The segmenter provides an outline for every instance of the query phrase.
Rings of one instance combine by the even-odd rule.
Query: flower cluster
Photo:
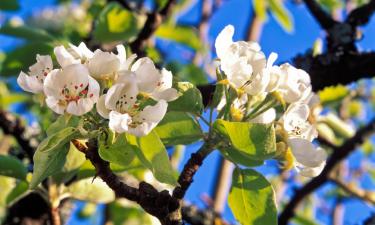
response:
[[[117,45],[117,54],[110,52],[105,52],[99,49],[93,52],[87,48],[86,44],[82,43],[78,46],[70,44],[68,49],[60,45],[53,50],[60,68],[53,68],[52,58],[48,56],[36,55],[37,62],[29,68],[28,74],[21,72],[17,80],[20,87],[29,92],[36,93],[42,93],[45,97],[45,101],[48,107],[58,114],[68,114],[80,116],[91,111],[96,103],[97,112],[109,121],[109,128],[118,133],[126,132],[138,136],[146,135],[159,123],[166,113],[169,101],[175,100],[178,96],[176,89],[172,88],[172,73],[166,70],[158,70],[149,58],[142,58],[135,61],[137,55],[131,55],[128,59],[123,45]]]
[[[309,76],[305,71],[298,69],[287,63],[283,64],[279,66],[273,65],[277,57],[276,53],[271,54],[267,60],[258,43],[241,41],[233,42],[234,26],[228,25],[221,32],[218,36],[215,43],[217,55],[220,60],[220,68],[226,79],[222,80],[220,84],[228,84],[236,93],[235,100],[230,103],[230,111],[231,119],[235,121],[249,121],[255,123],[275,123],[277,126],[277,131],[280,137],[280,144],[277,146],[285,146],[283,152],[291,151],[293,156],[293,164],[301,175],[310,177],[319,175],[325,164],[327,156],[326,152],[320,148],[316,148],[312,142],[317,136],[316,127],[313,110],[319,103],[317,96],[313,93]],[[230,99],[227,95],[219,106],[219,109],[223,109],[223,105],[227,104],[226,99]],[[280,105],[285,107],[276,107]]]

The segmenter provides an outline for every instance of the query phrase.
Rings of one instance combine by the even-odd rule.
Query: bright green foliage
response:
[[[51,42],[54,40],[54,37],[49,34],[44,30],[24,25],[15,25],[11,23],[8,23],[3,25],[0,29],[0,34],[8,35],[16,37],[25,39],[30,41]]]
[[[134,146],[135,153],[138,158],[145,167],[152,171],[155,178],[160,182],[175,185],[177,184],[177,180],[174,172],[170,163],[167,152],[162,142],[155,131],[153,131],[146,136],[140,137],[136,137],[132,135],[127,135],[127,138],[130,144]]]
[[[41,182],[47,177],[61,170],[64,165],[66,160],[66,156],[69,150],[69,144],[70,140],[79,136],[79,132],[76,128],[68,127],[52,135],[42,141],[38,147],[34,155],[34,172],[30,184],[30,188],[33,189]]]
[[[19,74],[21,70],[25,72],[29,71],[28,68],[36,62],[35,56],[38,54],[43,55],[52,53],[53,47],[50,45],[45,43],[37,42],[29,42],[22,46],[17,48],[11,52],[7,54],[2,64],[0,74],[3,76],[8,76],[15,75]]]
[[[114,163],[120,165],[127,166],[131,163],[135,156],[134,151],[135,153],[135,147],[129,144],[123,134],[121,134],[113,141],[110,134],[108,138],[104,137],[101,137],[99,143],[99,154],[101,158],[112,163]]]
[[[46,132],[48,136],[52,136],[51,135],[58,132],[63,129],[67,127],[74,127],[78,126],[79,120],[80,119],[76,116],[71,116],[61,115],[49,126]]]
[[[1,0],[0,5],[0,10],[10,11],[14,11],[19,10],[20,6],[17,0]]]
[[[16,185],[9,194],[10,195],[7,195],[6,201],[7,205],[11,204],[16,201],[20,198],[25,194],[27,193],[29,189],[28,190],[29,185],[28,182],[24,181],[21,181],[16,184]]]
[[[190,27],[178,26],[168,24],[164,24],[157,29],[155,35],[160,38],[174,41],[192,48],[195,50],[202,50],[203,46],[199,38],[197,31]]]
[[[276,148],[275,143],[276,143],[275,132],[274,128],[272,124],[254,124],[247,122],[231,122],[223,120],[217,120],[214,125],[215,129],[224,137],[229,140],[232,146],[227,151],[230,157],[238,163],[241,163],[240,160],[248,159],[252,161],[260,161],[274,157],[276,152]],[[232,154],[235,150],[236,154]],[[237,158],[241,158],[237,160]]]
[[[243,225],[277,225],[277,212],[273,188],[269,182],[259,173],[252,169],[243,170],[236,168],[233,173],[231,190],[228,197],[228,203],[236,219]]]
[[[191,65],[186,65],[176,74],[175,75],[183,81],[188,81],[194,84],[194,85],[198,85],[207,84],[207,77],[203,69],[200,68],[193,64],[189,64]]]
[[[19,179],[24,180],[26,179],[27,171],[26,167],[25,167],[21,161],[16,158],[12,157],[13,156],[0,155],[0,175],[2,176],[6,176],[15,178]]]
[[[188,82],[178,82],[175,87],[178,91],[180,93],[180,97],[176,100],[169,103],[168,108],[169,111],[175,111],[190,112],[194,114],[201,114],[204,108],[202,100],[202,96],[199,90],[192,84]]]
[[[163,119],[155,129],[157,134],[165,145],[180,145],[178,144],[184,145],[192,143],[202,138],[203,134],[197,121],[195,120],[186,113],[182,112],[168,112]]]
[[[68,190],[72,197],[79,200],[83,200],[96,203],[107,203],[111,202],[115,199],[115,195],[113,191],[109,188],[103,180],[99,179],[88,178],[75,182],[68,187]]]
[[[293,20],[288,11],[283,4],[283,2],[278,0],[268,0],[270,9],[277,22],[283,27],[283,29],[289,32],[291,32],[293,29]]]
[[[137,16],[133,13],[125,9],[116,3],[111,3],[107,4],[100,14],[94,32],[94,36],[96,40],[104,42],[119,41],[129,41],[135,38],[140,30],[144,22],[144,18],[138,14]]]

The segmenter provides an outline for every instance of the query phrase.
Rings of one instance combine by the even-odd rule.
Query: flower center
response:
[[[66,102],[68,103],[74,101],[76,102],[82,98],[93,97],[93,95],[92,93],[88,94],[89,84],[85,85],[83,83],[79,84],[75,84],[71,83],[70,85],[64,85],[63,89],[61,90],[61,94]]]

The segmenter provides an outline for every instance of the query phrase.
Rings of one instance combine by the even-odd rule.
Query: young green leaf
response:
[[[271,158],[275,156],[276,150],[276,142],[274,126],[271,124],[254,124],[247,122],[231,122],[223,120],[217,120],[214,124],[215,129],[224,137],[230,141],[231,145],[231,150],[227,151],[229,155],[233,157],[238,157],[230,153],[234,151],[243,157],[247,157],[251,160],[256,161],[262,161]]]
[[[29,26],[23,25],[16,25],[11,23],[7,23],[0,27],[0,34],[8,35],[32,41],[36,41],[51,42],[54,40],[54,37],[49,34],[44,30],[38,28],[34,28]]]
[[[79,132],[78,129],[72,127],[68,127],[52,135],[43,140],[38,147],[34,155],[34,172],[30,184],[30,188],[33,189],[41,182],[47,177],[61,170],[65,163],[67,154],[69,150],[69,144],[70,140],[79,136]]]
[[[13,203],[14,202],[15,202],[23,196],[28,193],[28,186],[29,188],[28,182],[24,181],[21,181],[16,184],[16,185],[8,195],[7,194],[6,200],[6,204],[8,205]]]
[[[202,138],[203,136],[200,126],[192,117],[183,112],[168,112],[163,119],[155,129],[155,131],[165,145],[169,146],[174,145],[180,145],[178,144],[184,145],[192,143]]]
[[[99,140],[99,154],[101,158],[112,163],[114,163],[120,165],[127,166],[131,163],[135,156],[134,151],[135,147],[129,144],[126,139],[124,135],[120,134],[115,140],[113,144],[111,140],[107,140],[107,138],[102,136]]]
[[[196,30],[195,30],[190,27],[178,26],[166,24],[164,24],[157,29],[155,33],[156,37],[158,37],[164,39],[171,40],[176,42],[190,47],[194,49],[195,50],[201,50],[203,49],[202,44],[199,38],[199,36]]]
[[[268,0],[270,9],[276,20],[282,27],[285,31],[289,32],[293,31],[293,19],[288,11],[283,4],[283,2],[278,0]]]
[[[15,178],[23,180],[27,179],[26,178],[27,173],[27,169],[21,161],[16,158],[11,156],[1,155],[0,156],[0,175],[2,176],[6,176]]]
[[[88,178],[75,182],[68,186],[68,190],[71,195],[71,197],[80,200],[92,202],[97,203],[107,203],[111,202],[115,199],[115,195],[112,189],[109,188],[103,180],[99,179]]]
[[[134,146],[135,154],[144,166],[153,172],[154,177],[160,182],[175,185],[177,184],[177,180],[175,174],[171,165],[169,159],[167,152],[163,144],[155,131],[153,131],[146,136],[140,137],[136,137],[131,135],[127,135],[128,142]]]
[[[79,117],[75,116],[70,116],[62,115],[58,117],[55,122],[52,123],[48,128],[46,132],[48,136],[52,136],[51,135],[58,132],[63,129],[67,127],[77,127],[79,122]]]
[[[109,3],[105,7],[100,14],[93,34],[95,39],[99,41],[105,42],[120,41],[130,41],[134,39],[138,34],[145,21],[144,16],[136,15],[132,12],[125,9],[117,3]]]
[[[274,193],[272,186],[261,174],[252,169],[243,170],[236,168],[233,173],[232,180],[232,184],[228,199],[229,206],[231,209],[236,219],[243,225],[252,225],[256,224],[273,225],[277,225],[277,212]]]
[[[168,111],[175,111],[190,112],[194,114],[201,114],[204,108],[200,91],[192,84],[188,82],[178,82],[175,87],[178,91],[180,95],[179,98],[174,101],[170,102],[168,105]]]

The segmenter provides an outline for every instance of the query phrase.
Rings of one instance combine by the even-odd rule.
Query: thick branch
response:
[[[138,37],[129,45],[133,53],[135,53],[139,56],[143,56],[144,55],[144,51],[143,50],[147,41],[161,24],[162,24],[163,20],[168,16],[173,4],[175,3],[175,0],[168,0],[168,1],[164,7],[159,11],[155,11],[147,15],[147,18],[143,28],[142,29],[138,35]]]
[[[374,13],[375,9],[375,0],[370,0],[370,2],[352,11],[349,15],[346,21],[348,23],[352,25],[353,26],[357,26],[364,25],[368,23],[372,14]]]
[[[307,196],[313,192],[327,182],[329,177],[330,172],[334,169],[336,165],[344,159],[352,152],[355,150],[356,145],[362,143],[367,135],[375,130],[375,120],[372,120],[368,125],[358,130],[355,136],[348,140],[341,146],[335,148],[333,153],[328,160],[326,165],[321,174],[313,179],[304,186],[295,192],[293,197],[285,207],[283,211],[279,217],[279,225],[287,225],[289,220],[294,216],[295,210],[299,203]]]
[[[304,0],[305,3],[309,10],[318,22],[322,28],[322,29],[327,30],[328,30],[338,23],[338,22],[333,19],[330,14],[325,11],[324,10],[315,0]]]
[[[25,128],[22,124],[21,120],[10,113],[5,111],[0,110],[0,126],[3,131],[5,135],[11,135],[15,138],[19,145],[24,151],[29,159],[32,164],[33,162],[33,157],[35,149],[34,148],[31,144],[29,139],[25,137]]]
[[[303,69],[310,74],[312,86],[314,91],[320,90],[325,87],[340,84],[345,85],[359,80],[360,79],[374,77],[375,75],[375,67],[373,66],[375,63],[375,52],[366,52],[362,53],[352,52],[348,52],[344,54],[328,53],[314,57],[310,55],[297,56],[294,60],[294,63],[297,68]]]

